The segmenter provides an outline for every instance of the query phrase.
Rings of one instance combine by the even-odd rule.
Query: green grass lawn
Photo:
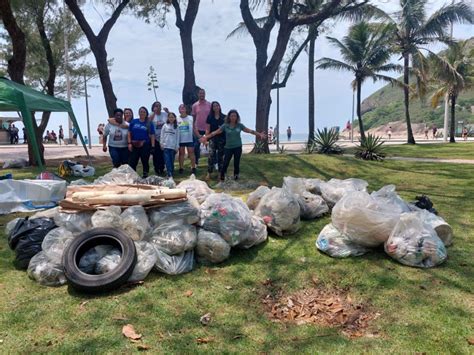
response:
[[[410,145],[406,144],[402,145],[387,145],[385,149],[388,156],[397,156],[410,157],[427,158],[450,159],[469,159],[474,160],[474,144],[471,142],[468,143],[442,144],[422,144]]]
[[[122,337],[121,330],[124,324],[132,324],[153,352],[193,353],[197,351],[223,353],[239,352],[308,353],[468,353],[474,351],[466,339],[474,337],[474,256],[474,165],[441,164],[388,161],[382,163],[358,161],[349,157],[330,157],[314,155],[278,155],[266,156],[244,155],[241,178],[280,186],[284,176],[318,177],[326,179],[356,177],[366,179],[374,190],[386,184],[396,184],[402,197],[411,200],[418,194],[428,194],[442,216],[454,227],[454,245],[448,249],[449,257],[445,264],[437,268],[424,270],[403,266],[392,260],[380,250],[361,257],[337,260],[319,253],[314,246],[315,239],[330,217],[304,223],[298,234],[284,238],[270,237],[267,243],[249,250],[233,251],[231,258],[222,264],[211,267],[200,266],[191,273],[174,277],[152,273],[141,286],[101,296],[83,296],[65,287],[57,288],[42,287],[27,278],[26,273],[12,267],[13,254],[8,248],[2,225],[15,216],[0,217],[0,352],[108,352],[112,353],[137,351],[137,345]],[[352,299],[366,303],[381,315],[372,323],[370,332],[379,336],[348,339],[337,330],[310,325],[301,326],[271,322],[266,316],[261,300],[265,292],[264,280],[271,279],[274,285],[288,292],[312,286],[312,278],[317,278],[322,285],[348,288]],[[208,312],[212,313],[212,321],[206,328],[200,324],[199,317]],[[196,338],[209,338],[208,344],[198,344]],[[25,177],[29,174],[15,172],[15,176]],[[104,172],[109,168],[104,166],[97,171]],[[191,298],[186,295],[187,291],[193,291]]]

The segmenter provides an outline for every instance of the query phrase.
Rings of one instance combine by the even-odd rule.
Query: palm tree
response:
[[[460,41],[451,45],[444,53],[439,56],[435,54],[430,54],[430,63],[433,69],[433,80],[435,83],[435,91],[431,97],[431,103],[432,107],[437,107],[440,100],[447,95],[450,100],[451,108],[450,142],[455,143],[455,107],[457,98],[461,91],[471,86],[474,80],[474,61],[473,56],[468,54],[468,41]]]
[[[391,29],[387,26],[380,26],[376,27],[371,25],[366,22],[361,22],[349,28],[349,34],[340,41],[332,37],[327,37],[328,40],[340,50],[343,61],[330,58],[322,58],[316,62],[318,69],[331,69],[349,71],[353,73],[355,78],[352,84],[357,93],[357,113],[359,124],[361,140],[365,140],[365,133],[362,120],[361,111],[361,88],[363,83],[366,79],[371,78],[375,81],[380,80],[401,84],[395,79],[378,73],[386,71],[400,71],[403,69],[399,65],[388,63],[391,53],[390,43],[387,40],[387,35]]]
[[[417,75],[418,85],[423,76],[425,59],[420,49],[433,42],[448,41],[446,32],[450,25],[455,22],[464,22],[473,23],[474,14],[470,6],[462,1],[449,5],[445,5],[436,11],[428,18],[426,14],[426,5],[429,0],[400,0],[400,6],[401,10],[397,12],[392,16],[386,14],[386,20],[393,28],[393,41],[397,52],[401,54],[403,59],[403,68],[405,117],[407,126],[407,143],[412,144],[416,144],[413,134],[409,110],[409,100],[410,90],[409,86],[410,76],[410,59],[413,67],[413,72]]]

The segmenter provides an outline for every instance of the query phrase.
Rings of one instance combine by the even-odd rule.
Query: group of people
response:
[[[272,125],[268,130],[267,135],[269,144],[276,144],[277,140],[277,136],[279,135],[278,128],[276,125],[275,130]],[[290,141],[291,141],[292,133],[291,125],[290,127],[289,125],[286,131],[287,133],[287,140]]]
[[[201,143],[209,146],[209,152],[206,179],[210,179],[216,169],[219,174],[220,180],[225,180],[230,161],[234,159],[234,180],[239,178],[242,149],[241,132],[255,135],[262,139],[266,139],[266,135],[245,127],[240,121],[240,114],[234,109],[224,115],[220,104],[216,101],[210,102],[206,100],[206,93],[204,89],[200,89],[198,93],[198,101],[192,104],[190,116],[186,106],[182,103],[178,108],[178,115],[163,107],[161,103],[157,101],[152,104],[150,113],[144,105],[138,109],[138,118],[134,118],[133,110],[129,108],[115,110],[114,115],[102,129],[98,129],[104,152],[108,150],[115,168],[123,164],[129,164],[135,171],[140,161],[143,167],[143,177],[147,177],[150,169],[149,160],[151,155],[156,175],[162,175],[166,173],[171,179],[174,175],[175,158],[178,153],[179,174],[183,174],[186,151],[191,162],[191,173],[196,173],[196,167],[199,163]]]
[[[10,141],[10,144],[19,144],[19,129],[12,123],[10,123],[8,128],[8,132]],[[24,137],[24,139],[26,143],[26,139]]]

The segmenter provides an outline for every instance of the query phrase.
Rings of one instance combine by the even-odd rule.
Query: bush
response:
[[[267,153],[267,150],[265,148],[265,143],[267,142],[261,141],[256,141],[258,142],[254,143],[254,146],[251,152],[251,153],[256,154],[263,154]]]
[[[384,143],[381,136],[377,136],[370,134],[368,134],[365,140],[359,139],[360,144],[356,149],[355,157],[366,160],[375,160],[382,161],[385,157],[384,149],[383,145]]]
[[[342,154],[343,152],[342,148],[337,144],[339,138],[339,134],[336,130],[324,128],[322,131],[318,129],[312,142],[311,152],[317,151],[318,153],[325,154]]]

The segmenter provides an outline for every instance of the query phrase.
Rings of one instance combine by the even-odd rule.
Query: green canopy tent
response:
[[[39,166],[43,171],[44,167],[41,161],[39,146],[34,131],[31,112],[43,111],[60,112],[67,112],[73,124],[76,129],[88,157],[89,153],[87,148],[70,103],[68,102],[40,92],[28,87],[2,77],[0,77],[0,111],[12,111],[20,113],[25,127],[28,139],[32,145],[34,154]]]

